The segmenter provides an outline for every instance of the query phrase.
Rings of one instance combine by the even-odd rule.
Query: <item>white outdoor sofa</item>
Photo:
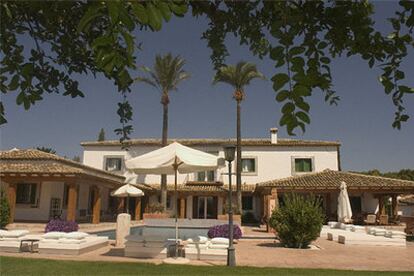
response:
[[[327,239],[333,241],[337,241],[342,244],[349,245],[383,246],[389,246],[406,247],[406,236],[404,232],[396,231],[392,231],[381,228],[375,228],[373,227],[367,228],[363,226],[359,226],[346,224],[332,222],[329,223],[329,227],[325,227],[321,233],[327,233]]]
[[[50,232],[43,235],[41,241],[40,239],[38,250],[40,254],[68,255],[78,255],[82,254],[107,246],[108,242],[108,237],[102,237],[81,232],[61,233],[63,232]]]
[[[28,235],[30,231],[26,230],[0,230],[0,252],[4,252],[15,253],[21,252],[21,250],[27,250],[28,248],[28,243],[23,243],[22,245],[21,241],[25,239],[40,239],[40,235]],[[37,249],[37,244],[33,244],[34,248],[32,249]]]

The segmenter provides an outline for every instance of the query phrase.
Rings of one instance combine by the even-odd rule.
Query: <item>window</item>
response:
[[[69,195],[69,185],[65,183],[64,185],[63,198],[62,208],[65,209],[66,209],[68,205]],[[76,208],[78,208],[79,202],[79,196],[80,198],[79,189],[79,185],[76,186],[77,191]]]
[[[242,209],[245,210],[253,210],[253,197],[251,196],[242,196]]]
[[[254,158],[242,158],[241,162],[242,164],[242,173],[255,173],[256,171],[256,159]]]
[[[362,206],[361,197],[359,196],[351,196],[349,197],[352,211],[354,214],[361,213],[362,211]]]
[[[312,158],[295,158],[294,163],[295,168],[295,172],[309,172],[313,171],[312,164]]]
[[[105,168],[106,170],[111,172],[114,171],[121,171],[122,165],[122,158],[120,157],[107,157],[105,163]]]
[[[212,171],[208,171],[200,172],[197,173],[197,181],[201,181],[214,182],[215,180],[215,172],[213,169]]]
[[[17,184],[16,199],[16,203],[19,204],[32,204],[32,205],[36,204],[37,198],[37,184],[35,183],[19,183],[21,184]]]

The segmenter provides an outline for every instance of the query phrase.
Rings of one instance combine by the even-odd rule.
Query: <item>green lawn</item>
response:
[[[39,259],[35,259],[8,257],[0,257],[0,275],[83,275],[215,275],[292,275],[333,275],[337,276],[344,275],[395,275],[413,275],[409,273],[379,272],[348,271],[336,270],[306,269],[265,268],[247,267],[241,267],[229,268],[222,266],[163,265],[159,265],[140,263],[91,262],[75,261],[62,261]]]

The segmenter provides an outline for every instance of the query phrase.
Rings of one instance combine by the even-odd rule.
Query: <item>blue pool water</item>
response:
[[[171,238],[175,238],[175,228],[170,226],[134,226],[136,227],[131,227],[130,231],[131,235],[153,235],[165,237],[166,239]],[[179,227],[178,233],[178,237],[184,240],[198,236],[206,236],[209,228],[193,227]],[[109,230],[95,233],[96,235],[101,236],[106,236],[110,239],[115,240],[116,236],[115,229],[113,230]]]

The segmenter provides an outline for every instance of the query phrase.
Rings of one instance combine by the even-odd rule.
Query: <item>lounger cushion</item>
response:
[[[66,233],[64,232],[51,231],[53,232],[44,233],[46,234],[42,235],[42,238],[47,239],[58,239],[63,237]]]
[[[67,244],[80,244],[86,242],[86,240],[82,239],[74,239],[62,238],[58,240],[58,243]]]
[[[188,244],[187,243],[186,248],[193,248],[206,249],[209,245],[209,243],[199,244],[190,244],[192,243]]]
[[[228,244],[211,244],[207,247],[210,249],[224,249],[228,248]]]
[[[221,244],[228,245],[229,243],[229,239],[225,238],[217,237],[219,238],[215,238],[211,239],[211,243],[214,244]]]
[[[1,230],[0,228],[0,238],[3,237],[4,234],[9,232],[6,230]]]
[[[29,233],[29,231],[27,230],[10,230],[12,231],[7,231],[7,233],[3,233],[2,237],[3,236],[5,238],[18,238],[23,236]]]
[[[89,234],[84,232],[80,232],[74,231],[76,232],[65,233],[63,236],[63,238],[70,239],[74,239],[79,240],[84,238],[88,236],[89,236]]]
[[[207,237],[203,236],[198,236],[194,238],[190,238],[185,241],[188,243],[194,243],[203,244],[207,243],[208,239]]]

